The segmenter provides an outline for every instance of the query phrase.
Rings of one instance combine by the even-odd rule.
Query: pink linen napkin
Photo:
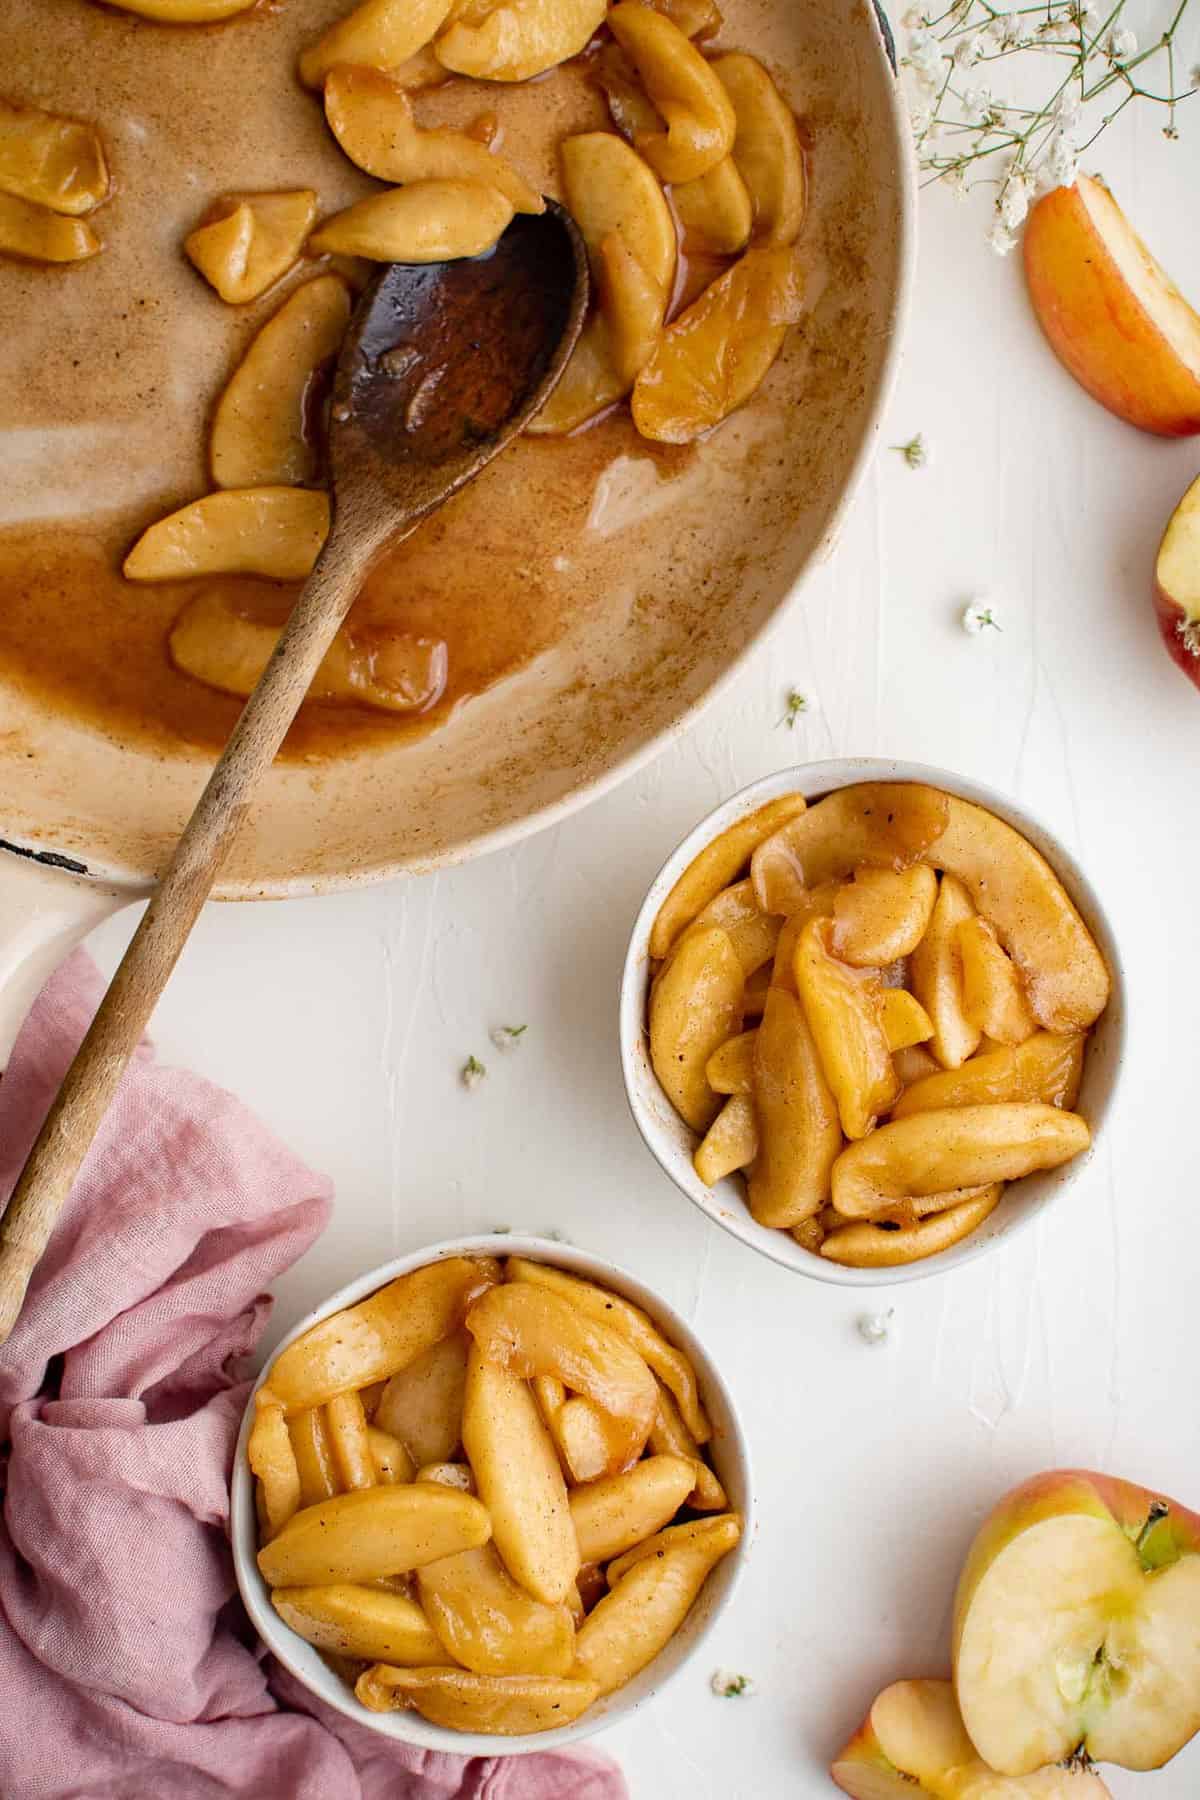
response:
[[[235,1098],[193,1075],[159,1067],[145,1044],[128,1072],[31,1286],[25,1313],[0,1357],[0,1486],[0,1794],[7,1800],[461,1800],[628,1800],[624,1781],[609,1759],[588,1751],[472,1760],[395,1745],[323,1706],[259,1648],[237,1596],[227,1538],[231,1455],[249,1384],[236,1381],[228,1365],[255,1347],[272,1305],[264,1289],[312,1244],[331,1214],[331,1185],[296,1161]],[[7,1195],[103,989],[95,967],[79,953],[48,984],[24,1029],[0,1085],[0,1195]]]

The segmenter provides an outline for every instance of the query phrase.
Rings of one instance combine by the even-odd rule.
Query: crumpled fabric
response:
[[[288,1152],[236,1098],[189,1073],[160,1066],[144,1043],[128,1070],[31,1285],[24,1313],[0,1356],[0,1485],[0,1794],[8,1800],[438,1800],[627,1800],[626,1784],[609,1758],[586,1750],[503,1758],[462,1758],[399,1745],[325,1707],[259,1647],[237,1595],[228,1540],[229,1471],[248,1386],[234,1366],[255,1347],[270,1313],[269,1285],[311,1246],[331,1216],[331,1186]],[[48,983],[24,1028],[0,1084],[0,1195],[7,1197],[103,990],[96,968],[79,952]]]

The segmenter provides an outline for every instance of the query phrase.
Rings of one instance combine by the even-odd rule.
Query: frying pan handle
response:
[[[879,0],[873,0],[876,15],[886,54],[895,75],[898,75],[897,54],[894,34],[888,18]]]
[[[97,924],[136,897],[131,891],[124,892],[45,864],[35,858],[7,849],[0,850],[0,1071],[5,1067],[22,1022],[42,986],[59,964]]]

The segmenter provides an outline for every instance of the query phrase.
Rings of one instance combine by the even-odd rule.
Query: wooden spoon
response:
[[[125,1069],[246,815],[256,787],[267,773],[337,630],[381,549],[406,536],[482,471],[525,427],[552,393],[580,333],[589,293],[588,255],[568,212],[549,201],[544,216],[517,215],[490,256],[448,263],[387,266],[365,292],[347,333],[334,384],[329,442],[334,499],[331,533],[282,635],[214,770],[53,1104],[0,1222],[0,1345],[16,1323],[30,1278]]]

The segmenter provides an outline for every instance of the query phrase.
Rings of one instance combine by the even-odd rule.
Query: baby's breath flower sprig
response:
[[[809,711],[811,703],[808,696],[796,689],[791,689],[787,696],[784,715],[779,722],[789,729],[794,729],[798,719]]]
[[[902,457],[909,469],[918,470],[926,466],[929,460],[929,454],[922,434],[919,433],[906,443],[891,445],[890,448]]]
[[[1121,17],[1129,0],[1042,0],[1007,11],[987,0],[953,0],[939,11],[939,0],[919,0],[903,21],[908,29],[906,64],[911,76],[910,108],[920,167],[928,183],[944,181],[960,196],[984,182],[996,188],[989,242],[999,255],[1011,252],[1031,204],[1043,192],[1073,183],[1080,159],[1128,105],[1139,99],[1166,108],[1165,137],[1178,140],[1178,108],[1200,90],[1200,69],[1191,71],[1184,86],[1176,79],[1175,46],[1179,28],[1193,0],[1168,0],[1174,8],[1164,29],[1143,47]],[[1028,105],[999,93],[990,66],[1009,60],[1013,88],[1033,97]],[[1159,58],[1164,80],[1148,66]]]

